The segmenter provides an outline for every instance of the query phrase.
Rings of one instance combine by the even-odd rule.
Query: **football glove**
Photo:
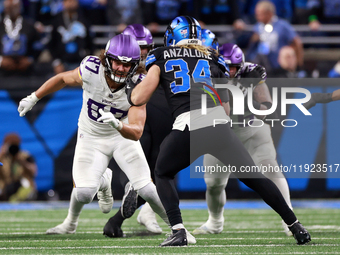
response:
[[[99,109],[99,113],[101,114],[101,117],[96,120],[98,121],[102,121],[104,123],[110,124],[111,126],[119,131],[120,130],[123,128],[123,124],[120,120],[116,119],[114,115],[110,112],[104,112],[103,109]]]
[[[39,100],[36,95],[34,91],[32,94],[26,97],[21,100],[18,107],[18,110],[20,117],[26,116],[24,115],[33,108],[33,107]]]
[[[266,71],[264,67],[260,65],[257,65],[253,70],[247,73],[244,73],[242,76],[241,82],[243,86],[248,87],[254,86],[254,87],[260,83],[262,81],[266,79],[267,75]]]

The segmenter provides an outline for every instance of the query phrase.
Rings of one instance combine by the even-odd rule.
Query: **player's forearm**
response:
[[[53,93],[61,89],[66,86],[66,84],[63,78],[63,74],[59,74],[55,76],[46,81],[35,93],[38,98],[40,99],[45,96],[49,94]]]
[[[332,96],[332,101],[335,101],[340,100],[340,89],[333,91]]]
[[[149,70],[147,75],[142,82],[137,85],[132,91],[131,95],[131,99],[132,103],[136,106],[140,106],[146,104],[149,100],[154,92],[157,88],[160,80],[160,69],[157,65],[153,65]]]
[[[267,85],[265,84],[267,83],[262,83],[255,87],[255,88],[253,92],[253,99],[260,103],[264,102],[268,102],[272,103],[272,99]],[[264,109],[266,109],[265,107]]]
[[[143,92],[143,89],[141,85],[137,85],[132,91],[131,96],[131,101],[135,106],[139,106],[143,105],[147,103],[151,96],[150,94],[150,96]]]
[[[120,130],[119,131],[120,133],[124,138],[132,140],[137,141],[139,140],[143,133],[143,125],[129,124],[123,123],[123,128]]]

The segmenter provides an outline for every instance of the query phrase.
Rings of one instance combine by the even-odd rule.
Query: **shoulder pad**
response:
[[[162,58],[163,56],[163,51],[167,48],[171,48],[169,47],[159,47],[155,49],[154,49],[149,52],[146,60],[145,67],[146,71],[148,71],[152,65],[153,65],[155,61]]]
[[[145,74],[139,73],[141,74],[136,74],[132,76],[131,80],[135,83],[137,83],[137,84],[143,80],[146,76]]]
[[[79,74],[81,78],[83,81],[87,79],[87,77],[89,77],[91,73],[98,74],[99,74],[99,68],[101,64],[99,57],[95,56],[86,56],[82,61],[80,64],[79,70]]]

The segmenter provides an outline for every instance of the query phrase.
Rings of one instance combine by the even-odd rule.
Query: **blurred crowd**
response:
[[[304,49],[300,37],[290,24],[307,24],[314,35],[324,35],[325,32],[318,31],[321,24],[340,24],[340,0],[194,0],[126,0],[122,1],[112,0],[2,0],[0,4],[1,21],[0,28],[0,76],[17,75],[45,74],[50,71],[51,75],[76,68],[85,55],[93,54],[105,45],[99,45],[94,42],[95,35],[90,27],[94,25],[107,25],[116,26],[119,34],[128,24],[139,23],[146,25],[153,34],[162,35],[159,26],[166,25],[175,17],[179,15],[189,15],[194,17],[203,25],[232,25],[234,29],[232,37],[226,33],[217,33],[218,38],[225,38],[222,43],[229,42],[237,43],[240,47],[246,50],[246,60],[261,64],[267,68],[268,74],[281,77],[308,77],[304,67]],[[244,31],[246,25],[253,25],[255,29],[251,33]],[[329,74],[337,77],[339,68],[334,68]],[[44,64],[36,67],[39,62]]]
[[[37,166],[34,159],[30,154],[30,153],[21,149],[21,139],[18,133],[8,133],[4,138],[3,144],[0,148],[0,160],[3,164],[0,168],[0,201],[7,201],[16,202],[36,199],[37,195],[36,184],[34,179],[37,173]]]

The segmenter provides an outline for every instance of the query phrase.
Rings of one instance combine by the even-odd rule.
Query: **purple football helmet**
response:
[[[154,45],[153,38],[150,31],[147,28],[140,24],[133,24],[127,26],[122,33],[123,34],[133,36],[137,41],[142,51],[141,60],[145,62],[148,52],[153,49]],[[145,48],[148,51],[144,51]]]
[[[141,24],[133,24],[127,26],[122,33],[123,34],[132,36],[136,39],[138,43],[141,47],[144,46],[151,47],[151,49],[154,45],[153,38],[150,31],[145,27]]]
[[[132,37],[127,35],[120,34],[115,36],[109,40],[106,46],[104,56],[105,54],[105,63],[106,73],[111,79],[117,83],[124,83],[126,79],[132,76],[136,71],[138,67],[140,59],[140,48],[136,40]],[[117,60],[123,63],[131,63],[131,66],[128,72],[123,72],[116,70],[112,70],[112,60]]]
[[[220,53],[223,57],[226,63],[230,66],[236,66],[237,68],[237,72],[235,73],[235,77],[240,73],[244,65],[245,60],[244,57],[243,51],[235,44],[229,43],[225,43],[227,44],[223,44],[219,49]]]

